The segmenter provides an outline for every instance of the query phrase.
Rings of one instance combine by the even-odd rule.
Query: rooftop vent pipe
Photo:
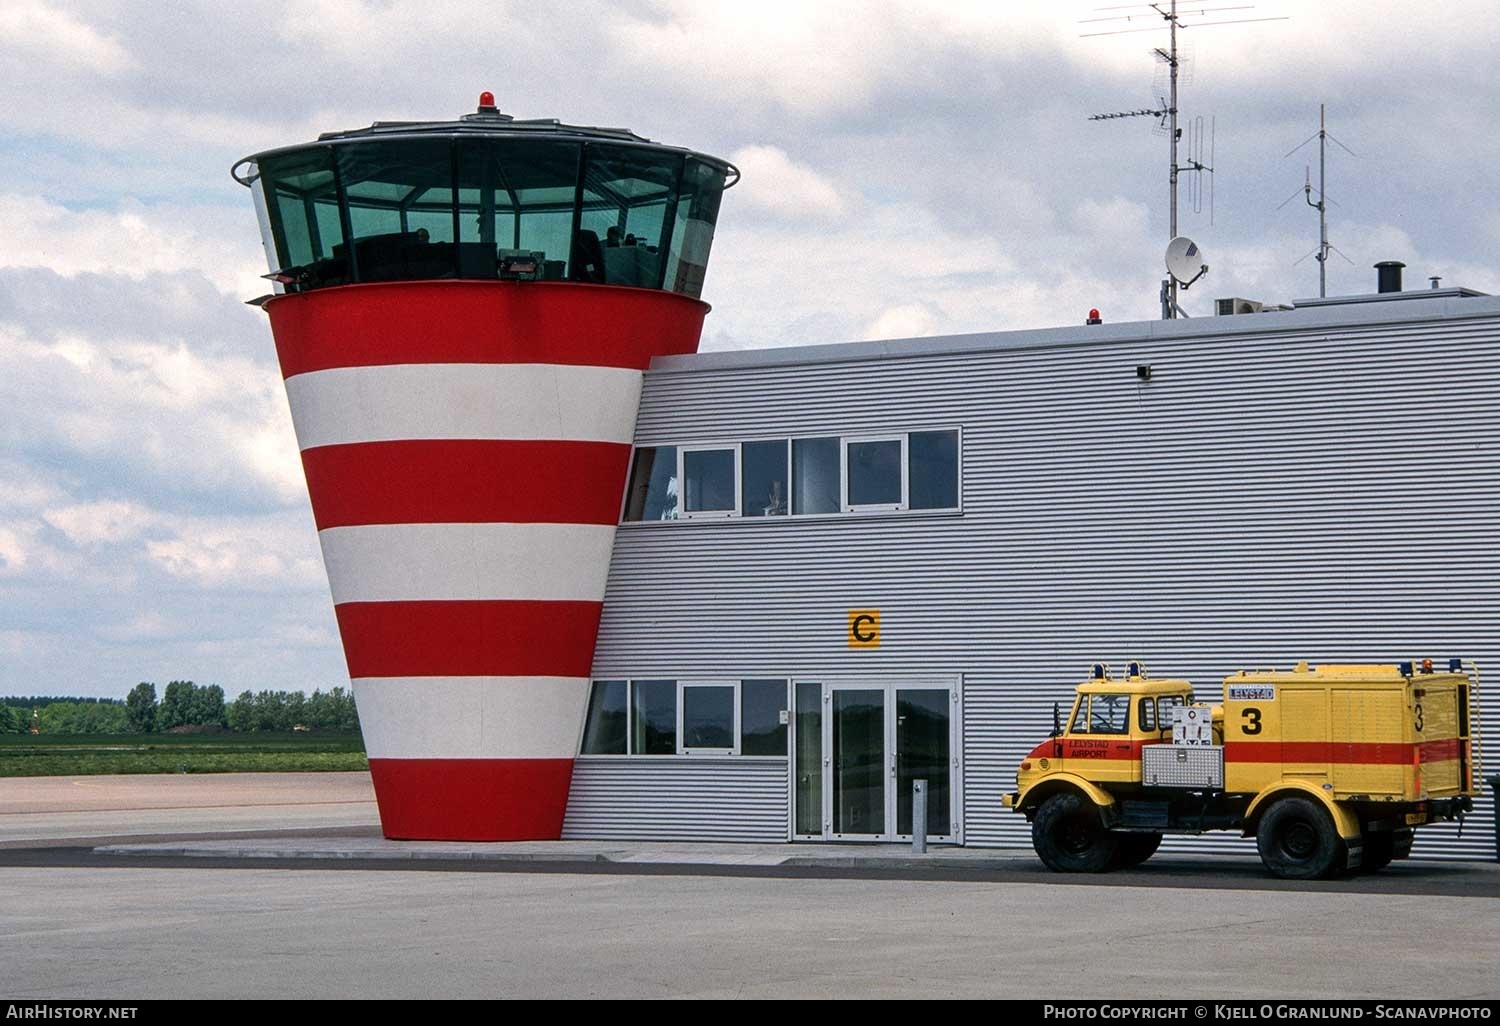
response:
[[[1374,265],[1378,275],[1378,293],[1393,293],[1402,291],[1402,271],[1406,265],[1400,261],[1389,260],[1379,262]]]

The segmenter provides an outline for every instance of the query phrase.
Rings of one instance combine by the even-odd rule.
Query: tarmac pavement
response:
[[[248,775],[0,780],[0,999],[597,997],[981,997],[1147,999],[1384,998],[1495,999],[1500,991],[1491,963],[1500,947],[1500,865],[1403,861],[1378,874],[1321,882],[1273,881],[1254,858],[1160,855],[1136,870],[1092,877],[1046,873],[1030,851],[940,848],[915,856],[907,846],[676,844],[641,840],[471,844],[387,841],[381,838],[365,774]]]

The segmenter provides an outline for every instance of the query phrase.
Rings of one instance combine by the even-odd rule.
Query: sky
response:
[[[1160,22],[1094,22],[1105,3],[935,0],[629,0],[262,3],[0,0],[0,509],[0,694],[122,695],[137,682],[189,679],[240,690],[325,688],[347,679],[269,326],[246,300],[269,291],[251,198],[227,173],[239,156],[380,120],[445,120],[470,111],[484,89],[510,114],[615,127],[731,159],[745,177],[725,198],[708,274],[704,351],[1074,325],[1094,306],[1111,322],[1154,318],[1168,232],[1167,140],[1147,117],[1090,123],[1088,115],[1156,106],[1160,31],[1092,37],[1084,33]],[[1274,19],[1184,31],[1183,121],[1212,128],[1213,204],[1195,213],[1184,178],[1178,228],[1201,245],[1211,272],[1182,298],[1189,316],[1211,315],[1215,296],[1285,302],[1317,295],[1317,217],[1302,196],[1321,102],[1328,110],[1330,223],[1329,294],[1373,292],[1376,260],[1404,260],[1409,288],[1440,274],[1444,283],[1500,293],[1500,207],[1494,201],[1497,22],[1491,4],[1260,0],[1249,10],[1204,17]]]

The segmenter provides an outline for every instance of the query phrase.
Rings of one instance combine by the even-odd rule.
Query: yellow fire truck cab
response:
[[[1098,872],[1141,864],[1156,851],[1164,835],[1231,829],[1256,838],[1262,862],[1275,876],[1318,879],[1349,870],[1374,871],[1410,853],[1415,826],[1464,817],[1479,790],[1478,669],[1453,659],[1440,671],[1431,660],[1383,665],[1298,665],[1291,671],[1243,671],[1225,679],[1223,705],[1197,704],[1189,681],[1149,678],[1139,663],[1130,663],[1123,678],[1114,678],[1105,664],[1095,664],[1065,721],[1054,706],[1054,732],[1019,764],[1016,791],[1004,796],[1004,805],[1029,817],[1035,852],[1055,872]]]

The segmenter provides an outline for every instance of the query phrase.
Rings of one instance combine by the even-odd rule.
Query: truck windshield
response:
[[[1121,694],[1097,694],[1080,696],[1069,732],[1076,734],[1124,734],[1128,732],[1130,704],[1129,696]]]
[[[1128,732],[1130,701],[1127,695],[1092,695],[1090,719],[1090,733],[1123,734]]]

